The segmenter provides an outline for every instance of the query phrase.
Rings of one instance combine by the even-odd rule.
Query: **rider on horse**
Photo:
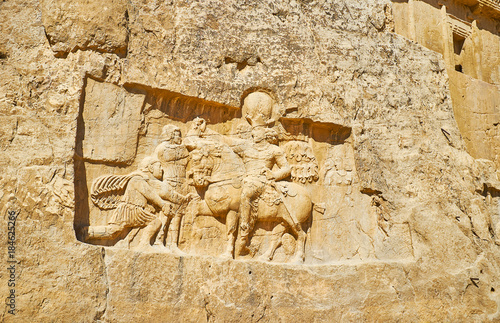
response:
[[[274,182],[284,179],[290,175],[291,169],[283,151],[279,146],[269,143],[268,138],[273,136],[274,129],[262,127],[254,127],[252,130],[252,142],[246,141],[237,145],[232,147],[233,151],[241,157],[245,166],[245,176],[242,182],[241,200],[240,209],[241,249],[245,247],[255,219],[252,217],[257,213],[252,208],[252,204],[260,197],[267,185],[275,186]],[[279,168],[274,171],[272,171],[275,164]]]

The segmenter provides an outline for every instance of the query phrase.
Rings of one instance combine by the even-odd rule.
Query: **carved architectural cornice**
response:
[[[447,21],[453,33],[458,35],[464,38],[466,38],[470,36],[472,30],[471,26],[473,26],[469,23],[450,14],[447,14],[448,19]]]
[[[465,5],[470,7],[474,14],[483,15],[494,17],[500,17],[500,1],[498,0],[458,0],[457,2]]]

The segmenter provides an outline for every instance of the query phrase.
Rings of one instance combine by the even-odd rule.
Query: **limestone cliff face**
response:
[[[467,152],[455,119],[442,56],[393,33],[391,1],[187,1],[108,1],[8,0],[0,3],[0,173],[1,262],[8,264],[8,212],[19,212],[16,223],[16,315],[1,310],[1,321],[144,321],[427,321],[500,321],[500,245],[499,183],[493,162],[473,159]],[[105,226],[111,215],[91,203],[92,182],[105,174],[124,175],[137,170],[142,159],[156,150],[164,124],[175,124],[185,136],[199,115],[207,120],[209,131],[229,136],[246,124],[241,108],[248,93],[261,90],[273,96],[280,146],[287,153],[298,147],[317,164],[317,178],[301,185],[311,192],[316,206],[308,223],[304,264],[289,263],[297,234],[286,233],[273,261],[260,261],[250,255],[228,259],[219,257],[226,244],[226,222],[209,217],[185,217],[180,226],[179,246],[187,255],[152,252],[119,247],[116,241],[87,240],[80,231],[87,226]],[[256,254],[272,243],[267,225],[257,224],[250,246],[256,248]],[[9,272],[1,270],[0,294],[9,296]],[[290,160],[293,176],[297,176],[298,162]]]

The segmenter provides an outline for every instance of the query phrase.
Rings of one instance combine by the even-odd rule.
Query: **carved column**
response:
[[[415,21],[414,8],[415,10],[414,0],[409,0],[408,3],[408,18],[409,22],[408,31],[408,35],[410,39],[416,42],[417,41],[416,34],[416,28]]]
[[[454,69],[453,50],[453,37],[448,24],[447,8],[443,5],[441,8],[442,28],[443,37],[444,49],[443,57],[448,69],[452,70]]]

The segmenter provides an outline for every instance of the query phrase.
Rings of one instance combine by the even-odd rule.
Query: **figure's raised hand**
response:
[[[188,193],[186,196],[187,203],[188,202],[192,201],[190,200],[195,200],[200,198],[198,194],[194,193]]]

